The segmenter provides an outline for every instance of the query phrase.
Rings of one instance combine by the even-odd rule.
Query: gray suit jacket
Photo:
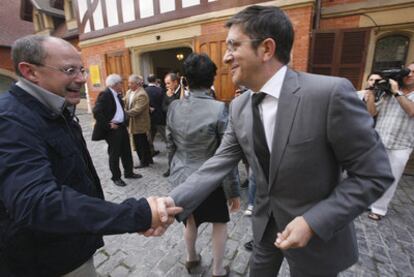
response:
[[[373,127],[373,121],[362,102],[358,98],[352,85],[346,79],[302,73],[288,69],[282,87],[279,101],[271,156],[269,179],[267,180],[253,150],[251,94],[245,93],[234,100],[230,108],[229,123],[221,144],[214,156],[170,194],[177,205],[185,209],[178,219],[183,219],[214,189],[218,179],[222,178],[239,162],[243,152],[256,175],[257,187],[253,220],[253,234],[256,241],[261,241],[269,216],[273,216],[279,229],[283,230],[288,223],[297,216],[303,216],[315,234],[305,248],[284,251],[284,255],[292,259],[297,267],[306,272],[326,272],[341,271],[357,261],[358,255],[355,233],[352,221],[383,193],[393,180],[386,152]],[[349,177],[341,179],[341,172],[345,168]]]
[[[189,96],[179,101],[173,101],[168,110],[166,130],[168,155],[172,157],[169,182],[174,188],[183,182],[194,172],[201,167],[206,160],[213,156],[219,145],[226,128],[228,120],[228,109],[223,102],[217,101],[207,94],[208,90],[194,90],[189,92]],[[228,199],[240,196],[239,192],[238,171],[234,169],[222,182],[224,190]]]

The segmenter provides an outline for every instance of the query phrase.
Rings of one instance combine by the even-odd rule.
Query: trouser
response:
[[[150,150],[150,146],[148,138],[145,132],[144,134],[133,134],[134,143],[137,154],[141,164],[146,166],[150,164],[152,162],[152,158]]]
[[[255,196],[256,192],[256,179],[254,174],[251,169],[251,171],[250,174],[248,178],[249,182],[248,187],[248,205],[254,205]]]
[[[153,142],[157,133],[159,133],[163,142],[166,142],[166,132],[165,125],[160,125],[154,124],[156,125],[151,125],[151,132],[150,130],[151,136],[151,141]]]
[[[387,214],[388,206],[392,199],[396,190],[398,184],[401,178],[405,168],[407,162],[413,149],[408,149],[396,150],[386,149],[388,157],[390,162],[392,173],[395,179],[391,186],[387,189],[381,197],[370,206],[372,212],[383,216]]]
[[[96,277],[97,275],[93,260],[93,257],[79,267],[72,271],[62,276],[63,277]]]
[[[284,259],[284,255],[282,251],[274,245],[277,235],[277,227],[274,218],[271,216],[267,224],[262,240],[258,242],[254,241],[253,253],[250,260],[250,277],[277,277],[283,260]],[[290,277],[333,277],[338,275],[338,272],[334,272],[327,274],[320,275],[314,274],[308,272],[304,272],[293,265],[291,260],[287,259],[289,264],[290,272]]]
[[[106,141],[108,145],[109,164],[110,170],[112,174],[112,180],[117,180],[121,178],[121,172],[119,166],[119,160],[121,160],[124,170],[124,175],[131,175],[133,172],[133,163],[130,144],[129,137],[126,127],[123,125],[119,125],[118,129],[111,130],[106,137]]]
[[[166,142],[166,134],[165,125],[163,125],[151,124],[151,128],[150,133],[151,136],[150,141],[150,145],[151,153],[154,153],[154,147],[153,143],[156,135],[158,132],[161,136],[162,141]]]

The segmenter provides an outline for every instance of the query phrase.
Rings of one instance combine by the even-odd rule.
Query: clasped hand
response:
[[[171,225],[174,221],[175,216],[183,210],[181,207],[176,207],[174,201],[171,197],[155,197],[151,196],[151,197],[146,198],[148,202],[151,209],[152,218],[151,227],[146,231],[142,234],[147,237],[152,236],[161,236],[165,232],[169,225]]]

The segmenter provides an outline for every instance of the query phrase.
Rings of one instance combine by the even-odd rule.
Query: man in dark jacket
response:
[[[161,136],[163,141],[166,142],[165,127],[165,114],[163,111],[162,107],[164,96],[163,89],[156,84],[156,76],[153,74],[151,74],[147,77],[148,85],[145,89],[149,97],[150,103],[150,109],[151,129],[150,134],[151,132],[151,138],[150,145],[153,156],[158,155],[159,151],[154,150],[153,142],[157,131]]]
[[[124,170],[124,177],[136,179],[143,177],[139,174],[133,173],[133,162],[128,131],[127,130],[127,116],[124,111],[124,104],[122,98],[122,78],[116,74],[111,74],[106,79],[107,88],[99,94],[93,112],[96,123],[93,130],[92,136],[92,140],[96,141],[104,139],[108,145],[109,163],[109,167],[112,174],[112,180],[116,186],[126,186],[126,184],[121,178],[121,172],[119,166],[119,160],[121,160]]]
[[[164,80],[166,87],[166,95],[164,96],[163,105],[163,111],[165,115],[167,114],[169,105],[174,101],[180,99],[181,88],[180,83],[179,76],[175,73],[169,73],[165,76]],[[172,158],[172,156],[168,156],[168,167],[167,171],[163,173],[163,177],[168,177],[170,174],[170,166]]]
[[[119,204],[105,201],[99,178],[94,167],[80,128],[74,113],[74,106],[80,102],[80,90],[86,81],[87,71],[83,66],[78,51],[69,43],[58,38],[47,36],[31,35],[17,40],[13,45],[12,52],[14,64],[19,81],[0,97],[0,276],[60,276],[66,274],[73,277],[75,272],[81,276],[96,276],[92,257],[96,250],[103,246],[102,235],[138,232],[155,229],[161,234],[163,230],[155,213],[156,205],[155,198],[128,199]]]

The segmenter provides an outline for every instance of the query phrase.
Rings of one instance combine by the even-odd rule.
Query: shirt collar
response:
[[[197,97],[206,97],[211,98],[213,97],[209,94],[209,90],[207,89],[194,89],[189,91],[189,94],[194,96]]]
[[[263,92],[276,98],[279,99],[281,90],[283,83],[287,70],[287,66],[283,66],[268,80],[260,90],[260,92]]]
[[[25,79],[20,77],[16,85],[24,90],[39,101],[51,111],[58,114],[61,114],[66,105],[65,104],[65,98],[50,92],[43,88]]]
[[[114,90],[110,87],[109,88],[109,89],[113,95],[114,97],[118,97],[119,94]]]
[[[179,85],[174,92],[175,95],[180,89],[182,87]]]

